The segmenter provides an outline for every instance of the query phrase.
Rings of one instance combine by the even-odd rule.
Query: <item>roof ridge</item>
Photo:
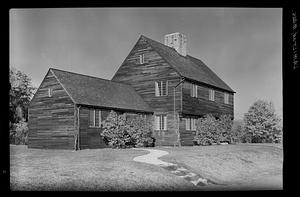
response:
[[[110,82],[118,84],[125,85],[127,86],[127,84],[122,83],[114,81],[107,79],[102,78],[94,76],[87,75],[79,73],[68,71],[55,68],[50,67],[50,70],[55,70],[65,72],[72,74],[79,75],[92,78],[98,79],[104,81]]]

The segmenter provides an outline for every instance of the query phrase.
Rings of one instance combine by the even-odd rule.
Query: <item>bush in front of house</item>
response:
[[[226,142],[231,143],[232,141],[233,135],[231,132],[232,125],[232,121],[231,116],[227,115],[221,115],[217,120],[212,114],[208,114],[204,116],[205,117],[199,119],[196,124],[196,134],[194,138],[194,143],[197,145],[206,145],[219,144],[222,142]]]
[[[136,147],[153,147],[154,145],[154,139],[152,136],[153,131],[152,126],[152,124],[144,118],[139,116],[137,116],[133,119],[130,119],[127,121],[128,131],[130,138],[132,144]]]
[[[10,125],[10,142],[11,144],[22,145],[27,145],[28,139],[27,140],[28,134],[28,123],[23,120],[22,120],[17,123]]]
[[[114,148],[123,148],[138,147],[142,147],[153,146],[154,140],[152,136],[152,125],[145,119],[141,117],[137,116],[134,118],[126,119],[126,114],[118,115],[115,111],[111,111],[107,119],[102,122],[103,128],[104,129],[100,134],[105,142],[110,146]]]

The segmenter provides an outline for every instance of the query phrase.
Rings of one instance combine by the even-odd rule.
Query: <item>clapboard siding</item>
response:
[[[168,130],[164,131],[154,131],[154,135],[156,139],[156,144],[163,145],[172,145],[178,139],[174,129],[178,127],[174,122],[174,86],[180,82],[181,78],[175,70],[142,38],[140,38],[118,70],[112,79],[114,81],[125,83],[131,85],[139,94],[150,107],[154,110],[154,114],[158,114],[162,113],[167,114],[167,126]],[[168,96],[155,96],[155,81],[160,81],[163,80],[168,80]],[[181,110],[181,87],[177,86],[175,93],[175,106],[176,112]],[[142,54],[144,55],[145,64],[139,64],[139,59]]]
[[[28,125],[29,129],[28,140],[28,148],[38,148],[61,149],[74,149],[74,136],[75,132],[74,127],[74,106],[73,102],[69,96],[54,76],[51,71],[48,71],[43,81],[34,96],[30,104],[28,115],[29,113]],[[48,89],[52,87],[52,97],[48,97]]]
[[[193,97],[191,97],[191,91],[192,83],[188,82],[184,82],[183,86],[182,95],[182,113],[185,114],[200,116],[211,113],[217,116],[221,114],[229,114],[233,116],[233,95],[234,94],[226,92],[229,94],[229,104],[225,104],[224,101],[224,91],[218,90],[210,87],[206,87],[202,85],[197,84],[198,88],[197,92],[198,94],[197,98]],[[214,89],[215,93],[215,101],[210,101],[209,98],[209,89]]]
[[[100,134],[103,129],[101,128],[95,128],[89,127],[89,110],[92,109],[97,109],[101,110],[101,120],[102,120],[106,119],[110,111],[106,110],[97,108],[89,107],[91,108],[85,107],[80,107],[79,110],[79,121],[80,119],[79,126],[79,132],[80,140],[79,138],[80,144],[80,149],[88,149],[103,148],[107,147],[107,146],[102,139],[100,135]]]

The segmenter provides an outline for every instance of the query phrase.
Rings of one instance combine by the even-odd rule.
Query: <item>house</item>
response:
[[[233,118],[234,91],[208,67],[200,60],[187,54],[187,40],[185,35],[178,33],[165,35],[164,44],[153,40],[142,35],[138,40],[111,80],[101,79],[51,68],[48,72],[32,100],[29,109],[29,148],[72,148],[78,143],[78,148],[100,148],[106,146],[98,135],[102,128],[98,121],[105,119],[110,109],[122,113],[146,115],[149,120],[153,121],[154,133],[156,140],[156,145],[193,145],[193,138],[195,134],[196,120],[206,114],[211,113],[217,117],[223,114],[230,114]]]
[[[121,113],[125,113],[129,115],[136,114],[142,114],[149,118],[152,113],[152,109],[143,100],[131,86],[124,84],[94,77],[84,75],[50,68],[47,73],[37,91],[32,99],[28,110],[29,116],[28,125],[29,129],[28,140],[28,148],[71,149],[100,148],[107,147],[100,136],[101,126],[101,121],[105,119],[111,110]]]

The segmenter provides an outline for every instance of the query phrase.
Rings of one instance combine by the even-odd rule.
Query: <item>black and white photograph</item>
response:
[[[9,183],[11,191],[220,191],[283,190],[283,115],[282,44],[283,8],[219,7],[68,7],[62,8],[14,8],[9,10],[9,153],[10,162]]]

